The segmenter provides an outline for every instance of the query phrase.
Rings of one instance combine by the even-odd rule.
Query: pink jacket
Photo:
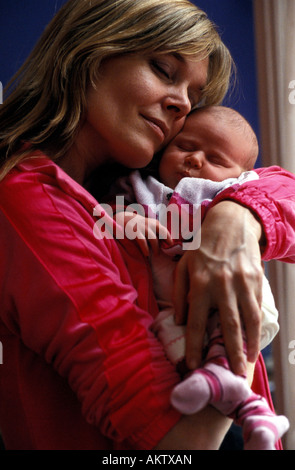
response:
[[[264,261],[275,259],[291,263],[295,263],[295,175],[277,166],[268,167],[255,170],[259,176],[259,180],[247,183],[240,187],[235,187],[229,188],[215,198],[214,203],[215,204],[224,199],[230,199],[248,207],[256,214],[262,223],[266,238],[267,243],[262,256]]]
[[[149,326],[158,312],[153,294],[149,266],[134,242],[126,240],[119,244],[110,239],[97,240],[93,235],[95,199],[51,161],[40,154],[38,159],[28,160],[17,167],[0,183],[0,235],[2,250],[0,266],[0,339],[3,349],[3,362],[0,366],[0,426],[7,449],[105,449],[152,449],[181,417],[169,404],[170,392],[180,378],[166,358],[160,344],[149,331]],[[253,208],[262,219],[268,242],[264,257],[294,261],[295,219],[295,177],[279,168],[259,170],[260,180],[224,196]],[[256,391],[268,395],[267,381],[259,368],[255,381]]]

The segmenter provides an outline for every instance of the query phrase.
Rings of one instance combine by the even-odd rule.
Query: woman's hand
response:
[[[176,313],[176,322],[180,324],[187,323],[187,346],[186,355],[188,367],[192,369],[200,365],[208,315],[211,309],[217,308],[219,312],[225,344],[230,363],[234,372],[243,375],[246,370],[246,362],[243,352],[241,326],[241,316],[243,321],[247,339],[248,351],[248,361],[255,362],[259,351],[261,322],[262,281],[263,273],[259,243],[262,232],[260,224],[248,209],[236,203],[228,201],[223,201],[210,209],[202,225],[201,237],[202,241],[199,249],[194,251],[187,251],[177,265],[175,276],[174,302]]]

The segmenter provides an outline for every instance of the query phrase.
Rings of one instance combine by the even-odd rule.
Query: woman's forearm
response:
[[[180,420],[166,435],[154,449],[158,450],[218,450],[232,422],[233,421],[223,415],[212,406],[208,406],[201,411],[191,416],[183,416]],[[247,375],[249,386],[251,386],[253,380],[255,364],[251,363],[247,363]]]
[[[231,424],[231,420],[225,417],[212,407],[208,405],[208,407],[194,415],[188,416],[183,416],[180,420],[166,435],[155,448],[155,450],[218,450]]]

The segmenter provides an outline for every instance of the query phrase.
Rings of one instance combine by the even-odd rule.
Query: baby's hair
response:
[[[209,106],[205,106],[197,108],[190,113],[190,116],[195,113],[208,112],[208,110],[212,114],[218,119],[226,120],[227,123],[232,127],[242,132],[246,137],[252,144],[252,150],[250,153],[249,158],[245,160],[244,169],[247,170],[251,170],[254,166],[258,156],[259,150],[259,146],[257,138],[255,133],[252,127],[248,121],[237,111],[232,108],[220,105],[213,105]]]

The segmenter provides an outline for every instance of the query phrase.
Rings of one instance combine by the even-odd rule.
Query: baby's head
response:
[[[219,181],[240,176],[242,172],[253,169],[259,152],[257,139],[253,130],[248,122],[235,110],[222,106],[208,106],[193,111],[188,117],[182,130],[167,147],[163,153],[159,166],[159,178],[166,186],[174,188],[183,177],[194,177]]]

